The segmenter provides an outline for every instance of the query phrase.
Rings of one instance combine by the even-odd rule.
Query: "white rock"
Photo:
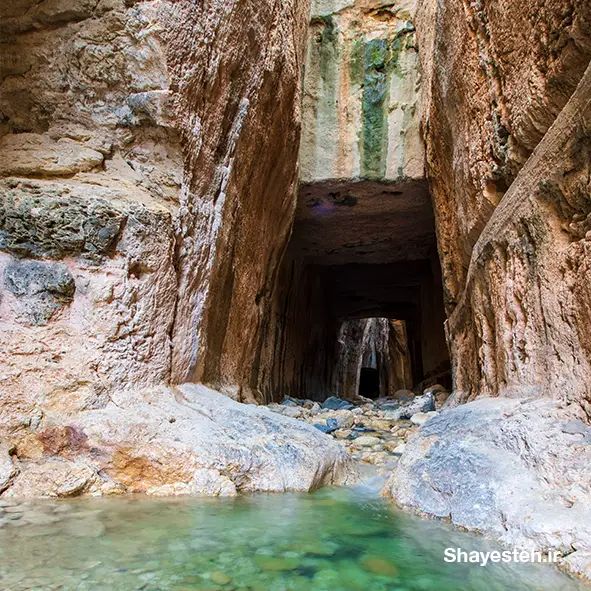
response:
[[[175,388],[160,387],[140,392],[120,393],[103,409],[90,410],[75,417],[48,411],[44,419],[47,429],[74,429],[84,446],[77,450],[77,461],[55,460],[27,466],[4,495],[14,496],[47,496],[85,492],[96,493],[124,490],[158,495],[171,494],[230,495],[243,491],[254,492],[310,491],[324,485],[354,483],[358,478],[357,468],[340,443],[306,423],[271,412],[266,407],[242,404],[204,386],[186,385]]]
[[[432,418],[440,414],[436,411],[432,411],[425,413],[418,413],[413,415],[410,419],[411,422],[416,425],[422,425]]]
[[[382,441],[380,438],[372,436],[361,436],[352,441],[352,447],[369,447],[380,444]]]
[[[400,443],[392,452],[394,454],[398,455],[402,455],[405,451],[407,444],[403,443]]]
[[[572,436],[562,433],[562,427],[571,417],[551,399],[525,400],[502,398],[483,398],[446,411],[425,423],[409,441],[397,468],[384,487],[384,494],[395,499],[397,503],[437,517],[450,517],[453,524],[496,537],[509,546],[546,551],[552,549],[567,553],[577,549],[570,562],[571,569],[579,573],[589,572],[591,545],[591,476],[591,446],[582,439],[574,442]]]

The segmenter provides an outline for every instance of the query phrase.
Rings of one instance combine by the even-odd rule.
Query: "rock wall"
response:
[[[301,180],[307,182],[328,179],[345,179],[362,178],[378,180],[391,180],[424,177],[424,155],[419,130],[418,93],[418,55],[413,21],[414,0],[406,0],[395,5],[374,0],[347,0],[338,2],[314,0],[312,4],[310,29],[305,64],[302,138],[300,154]]]
[[[114,391],[129,384],[142,388],[170,378],[171,332],[176,302],[175,242],[174,225],[182,179],[183,161],[178,131],[172,117],[169,81],[157,3],[142,2],[130,7],[122,2],[39,3],[25,1],[2,6],[2,70],[0,77],[0,237],[1,401],[2,431],[22,435],[29,426],[36,428],[49,408],[75,413],[105,405]]]
[[[108,491],[100,469],[67,437],[45,447],[43,434],[54,428],[77,437],[78,428],[96,412],[116,415],[117,406],[143,414],[144,427],[130,438],[113,428],[107,447],[109,458],[120,447],[135,458],[129,468],[160,453],[148,433],[163,418],[151,417],[139,394],[169,382],[200,381],[216,385],[235,398],[252,399],[250,384],[258,384],[257,360],[263,347],[261,335],[294,215],[299,138],[300,78],[309,11],[307,0],[219,0],[203,5],[188,1],[81,0],[74,2],[42,2],[24,0],[1,7],[0,115],[0,442],[2,465],[1,490],[18,478],[23,491],[58,456],[77,465],[57,469],[64,482],[75,480],[80,461],[88,478],[65,495],[91,490]],[[161,463],[142,488],[193,482],[193,472],[180,475]],[[197,441],[186,442],[194,457],[204,454]],[[165,405],[174,392],[160,388],[158,398]],[[278,471],[273,486],[283,487],[286,476]],[[178,400],[169,402],[181,416],[187,415]],[[32,494],[59,494],[48,485]],[[106,478],[130,488],[118,475]],[[272,446],[275,459],[281,464],[279,448]]]
[[[185,181],[180,211],[179,294],[174,335],[172,378],[175,382],[197,381],[220,385],[229,395],[251,399],[259,394],[249,386],[257,383],[256,369],[264,323],[268,317],[279,266],[287,244],[295,207],[299,137],[300,79],[309,8],[305,0],[249,2],[219,0],[201,12],[188,2],[174,5],[170,21],[169,63],[175,77],[177,107],[186,152]]]
[[[426,144],[426,160],[435,212],[448,316],[448,340],[452,354],[456,389],[462,401],[480,395],[549,395],[580,401],[589,413],[589,362],[587,305],[589,292],[580,283],[586,263],[585,223],[589,212],[589,172],[588,89],[584,81],[575,93],[591,57],[591,11],[588,3],[535,0],[520,3],[484,2],[471,3],[451,0],[444,3],[420,2],[416,19],[423,82],[421,125]]]
[[[300,74],[309,9],[307,2],[215,2],[199,9],[191,2],[100,0],[70,4],[26,1],[2,8],[2,55],[0,114],[0,256],[2,292],[4,412],[13,406],[26,414],[45,403],[45,398],[77,409],[104,404],[114,389],[193,380],[229,386],[235,396],[241,384],[248,384],[259,341],[261,319],[265,316],[293,217],[299,131]]]
[[[378,390],[376,394],[380,397],[393,397],[397,390],[413,388],[412,377],[405,322],[383,318],[365,318],[367,319],[345,321],[340,328],[337,346],[336,361],[333,373],[333,391],[342,398],[355,399],[360,393],[360,373],[363,367],[376,369],[378,375]]]

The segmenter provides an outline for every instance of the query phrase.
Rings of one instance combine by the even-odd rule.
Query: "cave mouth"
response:
[[[279,372],[268,381],[267,399],[273,399],[273,385],[280,384],[283,393],[321,401],[333,395],[354,399],[360,392],[360,368],[374,368],[380,373],[378,396],[393,396],[397,390],[419,390],[434,383],[450,384],[450,362],[444,331],[445,316],[441,272],[437,250],[434,218],[429,190],[425,181],[326,180],[300,185],[292,233],[283,262],[279,283],[283,292],[276,314],[282,319],[284,330],[273,344],[272,354],[276,357],[277,346],[282,350]],[[393,351],[398,346],[406,360],[394,379],[384,380],[384,370],[362,359],[359,346],[369,322],[375,323],[374,329],[390,338]],[[375,387],[370,385],[369,371],[364,371],[363,388],[375,393]],[[388,369],[390,377],[397,373]]]
[[[358,391],[359,395],[367,398],[376,399],[380,397],[379,380],[379,371],[377,368],[369,367],[362,367],[360,370],[359,385],[359,389]]]

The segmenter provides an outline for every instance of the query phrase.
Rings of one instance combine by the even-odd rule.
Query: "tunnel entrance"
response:
[[[276,356],[279,348],[282,359],[279,370],[267,383],[278,385],[295,397],[322,400],[331,395],[352,398],[365,391],[375,396],[376,371],[378,375],[378,396],[394,397],[398,391],[419,390],[436,382],[451,387],[450,364],[444,329],[445,313],[432,207],[426,181],[395,182],[363,180],[331,181],[301,184],[292,235],[277,284],[280,290],[276,312],[283,328],[269,344],[269,355]],[[369,332],[377,339],[387,339],[391,357],[375,364],[363,358],[360,349]],[[383,344],[372,348],[376,353]]]
[[[379,397],[379,372],[377,368],[369,367],[362,367],[360,371],[359,385],[359,389],[358,391],[359,395],[367,398],[376,399]]]

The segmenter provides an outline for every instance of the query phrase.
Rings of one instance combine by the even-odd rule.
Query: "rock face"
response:
[[[589,411],[589,391],[588,294],[580,285],[586,269],[589,150],[589,74],[584,74],[591,57],[591,15],[588,3],[532,1],[510,4],[495,1],[469,4],[459,0],[437,3],[426,0],[419,4],[416,22],[422,73],[422,124],[426,145],[427,170],[433,199],[449,320],[447,326],[457,391],[463,401],[481,395],[547,395],[575,400]]]
[[[69,496],[85,493],[103,493],[142,492],[154,495],[185,494],[208,495],[234,495],[241,491],[309,491],[324,485],[356,482],[357,472],[342,446],[310,425],[275,414],[262,407],[241,404],[204,386],[187,386],[171,389],[162,387],[114,397],[105,407],[73,415],[58,411],[47,413],[36,431],[15,442],[15,455],[18,459],[10,477],[14,481],[5,493],[6,497]],[[0,477],[6,479],[3,459]]]
[[[583,573],[590,568],[589,555],[591,548],[591,494],[589,488],[591,469],[589,462],[591,427],[587,427],[587,433],[564,433],[571,415],[551,400],[512,400],[505,398],[483,398],[430,418],[409,441],[396,470],[385,485],[384,494],[392,497],[401,505],[442,518],[449,518],[453,524],[495,536],[511,546],[546,551],[553,549],[565,555],[564,566]]]
[[[243,386],[246,399],[275,276],[292,222],[298,152],[300,77],[309,7],[305,0],[256,2],[245,0],[215,2],[202,9],[189,2],[127,2],[120,0],[81,3],[73,10],[58,2],[40,6],[34,0],[26,0],[2,9],[3,60],[0,75],[0,240],[2,349],[9,353],[3,360],[3,407],[29,407],[28,396],[43,410],[46,397],[83,398],[79,406],[100,405],[114,389],[196,380],[214,383],[237,397]],[[31,355],[41,364],[33,386]]]
[[[353,398],[358,395],[367,396],[367,392],[360,392],[360,381],[364,370],[375,373],[374,398],[392,396],[399,390],[412,386],[411,368],[406,329],[404,322],[382,318],[371,318],[344,322],[340,329],[338,344],[337,365],[335,376],[334,391],[341,396]]]
[[[424,163],[423,145],[419,133],[419,118],[417,86],[419,75],[415,30],[412,19],[416,2],[406,0],[395,5],[377,1],[357,0],[336,3],[323,0],[313,0],[304,81],[302,144],[300,154],[301,180],[306,183],[323,179],[365,178],[391,180],[423,177]]]
[[[161,384],[189,380],[212,382],[233,397],[251,399],[265,322],[276,276],[293,218],[299,137],[300,78],[309,7],[306,0],[280,1],[220,0],[199,8],[192,2],[107,0],[73,3],[24,1],[0,8],[2,43],[0,86],[0,439],[13,447],[24,473],[13,486],[13,495],[39,481],[41,494],[75,494],[96,487],[96,465],[89,472],[79,459],[65,460],[58,450],[44,452],[48,466],[30,455],[25,442],[36,438],[50,412],[74,417],[107,408],[124,391],[142,407],[138,392]],[[206,471],[194,479],[196,490],[227,490]],[[166,485],[165,475],[149,486]],[[177,486],[174,473],[168,483]]]

